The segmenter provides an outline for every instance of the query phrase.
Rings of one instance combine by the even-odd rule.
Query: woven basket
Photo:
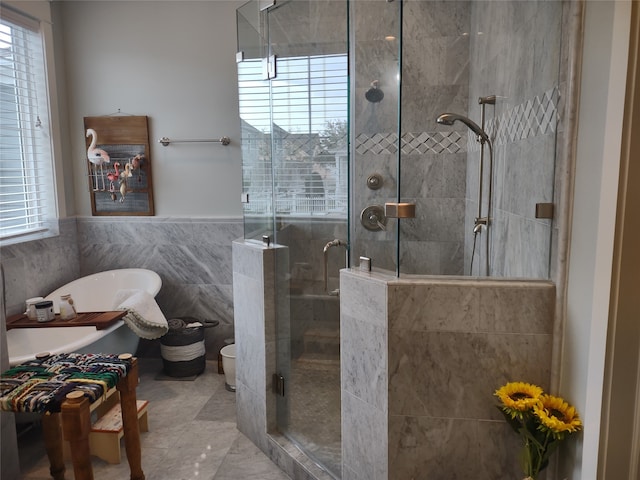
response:
[[[205,369],[206,364],[204,340],[204,326],[188,327],[186,323],[180,319],[172,319],[168,321],[169,325],[169,331],[160,339],[161,347],[161,354],[163,361],[164,371],[166,375],[174,377],[185,377],[201,374]]]

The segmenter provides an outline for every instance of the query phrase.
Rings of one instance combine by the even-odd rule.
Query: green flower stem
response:
[[[542,456],[541,454],[538,460],[537,471],[538,472],[539,472],[542,465],[543,461],[545,458],[548,445],[550,437],[551,436],[549,431],[546,432],[546,433],[544,442],[542,450]]]

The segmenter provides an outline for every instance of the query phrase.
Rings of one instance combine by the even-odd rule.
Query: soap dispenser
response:
[[[59,304],[60,316],[61,320],[67,320],[75,318],[77,316],[76,311],[73,300],[70,294],[61,295],[61,299]]]

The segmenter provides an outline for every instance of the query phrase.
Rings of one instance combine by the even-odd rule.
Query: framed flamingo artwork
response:
[[[106,116],[84,117],[84,126],[86,141],[86,155],[92,212],[93,216],[149,216],[154,215],[151,159],[148,132],[148,116]]]

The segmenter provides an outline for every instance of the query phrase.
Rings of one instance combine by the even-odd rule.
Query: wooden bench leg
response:
[[[140,433],[137,415],[137,410],[136,389],[138,382],[138,366],[136,358],[132,358],[132,364],[128,375],[120,380],[117,386],[118,391],[120,392],[122,417],[124,433],[126,454],[131,473],[130,480],[146,480],[141,465],[141,456]]]
[[[59,412],[51,414],[46,414],[42,416],[43,439],[50,465],[50,473],[54,480],[64,480],[65,468],[63,452],[61,421]]]
[[[66,395],[66,399],[62,404],[62,427],[65,440],[69,440],[71,450],[75,479],[78,480],[94,480],[90,456],[89,441],[88,435],[91,427],[90,416],[90,403],[81,391],[74,391]]]

